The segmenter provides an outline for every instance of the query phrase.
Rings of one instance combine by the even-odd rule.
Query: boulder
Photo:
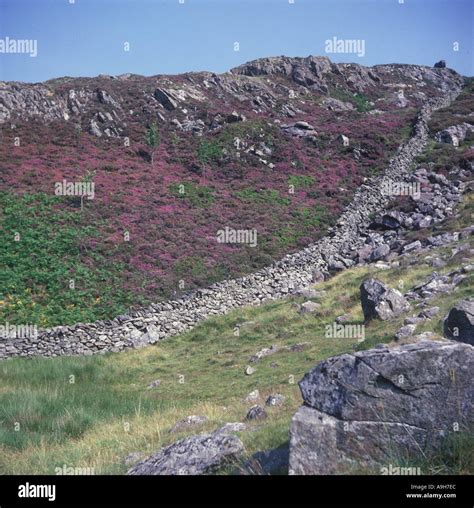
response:
[[[403,295],[397,290],[390,288],[377,279],[366,279],[360,287],[361,303],[364,316],[366,321],[376,318],[386,320],[394,318],[409,310],[409,304]]]
[[[444,321],[444,333],[446,337],[458,341],[474,345],[474,299],[469,299],[467,300],[462,300],[451,309]]]
[[[467,429],[474,419],[472,373],[474,366],[474,348],[470,345],[444,340],[422,340],[416,343],[390,347],[385,345],[364,351],[332,357],[320,363],[299,382],[304,404],[293,417],[290,433],[290,474],[335,474],[355,468],[391,463],[401,458],[418,458],[423,454],[428,457],[439,450],[456,429],[454,424]]]
[[[161,449],[154,455],[140,462],[128,471],[127,475],[198,475],[210,473],[224,465],[235,460],[244,450],[243,444],[235,435],[225,433],[219,433],[195,435],[179,441]]]
[[[390,249],[389,245],[385,244],[382,244],[374,249],[370,254],[369,256],[369,260],[370,262],[374,262],[383,259],[390,253]]]
[[[261,420],[265,419],[269,416],[268,415],[264,408],[258,405],[255,405],[249,410],[246,416],[246,420]]]
[[[446,62],[445,60],[441,60],[437,62],[434,65],[435,68],[446,68]]]
[[[474,132],[474,126],[464,121],[463,123],[456,125],[451,126],[446,129],[437,132],[434,137],[437,142],[442,143],[447,143],[452,145],[456,147],[464,140],[468,132]]]

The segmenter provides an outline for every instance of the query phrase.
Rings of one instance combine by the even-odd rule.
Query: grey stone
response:
[[[141,462],[128,471],[127,475],[199,475],[213,472],[220,467],[233,462],[239,457],[244,450],[242,442],[235,435],[224,433],[215,433],[213,434],[205,434],[189,437],[161,449],[155,454]]]
[[[305,405],[300,408],[293,418],[290,433],[290,474],[334,474],[349,470],[356,463],[358,468],[393,461],[397,457],[419,457],[421,452],[427,456],[438,451],[453,433],[453,421],[461,427],[473,424],[473,408],[472,370],[474,366],[474,348],[470,345],[444,340],[423,340],[415,343],[391,347],[384,345],[370,350],[333,357],[320,363],[301,380],[300,387]]]
[[[246,397],[245,396],[244,402],[254,402],[260,398],[260,393],[258,389],[251,391]]]
[[[474,345],[474,299],[469,299],[458,302],[449,312],[444,321],[444,332],[445,336],[453,340],[463,342]]]
[[[416,324],[407,324],[400,328],[396,333],[395,338],[398,340],[412,336],[415,331],[416,327]]]
[[[246,416],[246,420],[261,420],[265,419],[269,416],[268,415],[264,408],[259,405],[255,405],[249,410]]]
[[[185,418],[179,421],[174,425],[170,431],[172,433],[180,432],[188,429],[194,427],[202,425],[208,421],[207,417],[203,415],[190,415]]]
[[[360,288],[361,299],[361,303],[364,315],[366,321],[376,318],[383,320],[391,319],[400,315],[409,310],[409,303],[398,290],[392,289],[377,279],[367,279],[362,284]]]
[[[268,406],[281,406],[286,398],[281,394],[272,394],[271,395],[270,394],[264,403]]]
[[[247,429],[247,425],[245,423],[241,422],[229,422],[227,423],[226,423],[222,426],[215,432],[220,433],[233,433],[245,431]]]

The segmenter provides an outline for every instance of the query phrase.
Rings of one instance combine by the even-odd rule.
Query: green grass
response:
[[[352,323],[361,324],[363,319],[359,301],[359,286],[367,275],[376,276],[396,288],[402,283],[406,289],[425,279],[432,271],[421,256],[413,266],[376,271],[372,266],[348,269],[316,287],[327,292],[317,300],[322,306],[315,315],[300,315],[295,306],[302,298],[290,298],[261,306],[238,309],[225,316],[209,319],[189,332],[143,349],[90,357],[43,359],[13,359],[0,363],[0,472],[8,474],[18,473],[49,474],[64,464],[75,467],[93,467],[95,474],[126,473],[125,457],[132,452],[149,453],[186,435],[217,428],[225,422],[242,421],[251,404],[242,401],[250,391],[259,388],[263,400],[271,393],[279,392],[287,396],[282,408],[270,408],[268,420],[251,424],[248,430],[240,433],[248,457],[256,451],[279,446],[288,441],[289,422],[301,402],[297,381],[319,361],[333,355],[371,347],[382,342],[390,342],[404,317],[388,322],[373,321],[366,328],[366,340],[359,344],[356,339],[327,339],[324,327],[342,313],[351,313]],[[441,306],[440,318],[425,322],[417,331],[431,330],[441,335],[441,318],[454,303],[472,293],[472,274],[455,293],[434,298],[431,304]],[[275,344],[284,346],[308,341],[307,347],[298,352],[281,351],[254,364],[257,372],[249,377],[243,373],[250,356],[260,349]],[[176,421],[191,414],[204,414],[210,419],[204,426],[175,434],[168,433]],[[465,470],[468,466],[455,458],[445,460],[443,472]],[[459,257],[454,257],[441,272],[449,271],[460,264]],[[161,380],[160,387],[146,391],[147,385],[157,379]],[[438,249],[439,254],[448,257],[449,249]]]
[[[252,188],[247,188],[236,192],[237,196],[244,201],[252,203],[266,204],[273,205],[277,204],[280,205],[285,206],[289,205],[291,201],[289,198],[281,197],[278,190],[270,189],[256,190]]]
[[[39,193],[19,196],[0,191],[0,322],[7,321],[12,324],[35,324],[42,327],[97,320],[122,313],[138,300],[120,289],[120,278],[123,267],[119,264],[111,264],[107,252],[88,248],[89,242],[99,238],[98,227],[90,225],[87,207],[81,212],[71,200],[68,209],[59,209],[58,205],[60,198]],[[94,260],[93,269],[90,257]],[[74,280],[74,287],[69,283]]]
[[[183,182],[181,183],[175,183],[170,185],[169,188],[170,192],[177,197],[185,200],[189,202],[191,206],[201,208],[207,208],[215,202],[214,190],[210,187],[198,185],[192,182]]]
[[[335,88],[331,90],[330,95],[333,98],[346,102],[351,102],[355,107],[358,112],[365,112],[369,111],[374,108],[370,104],[369,99],[365,95],[358,93],[353,94],[347,91]]]

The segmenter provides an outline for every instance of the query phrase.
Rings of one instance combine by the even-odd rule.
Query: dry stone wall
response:
[[[128,348],[139,347],[182,333],[192,328],[198,323],[210,317],[224,314],[235,308],[247,305],[257,305],[270,300],[284,297],[312,283],[315,270],[325,272],[334,260],[348,258],[362,246],[364,240],[362,232],[370,222],[370,217],[382,211],[390,199],[381,190],[392,181],[402,181],[410,175],[415,157],[421,153],[428,140],[428,121],[433,111],[449,105],[460,93],[461,83],[440,97],[428,99],[419,112],[412,135],[391,160],[383,175],[369,180],[358,189],[351,204],[341,216],[336,224],[323,239],[308,247],[248,276],[214,284],[208,288],[195,291],[177,300],[159,303],[117,317],[111,320],[40,330],[36,337],[22,338],[0,338],[0,359],[18,356],[33,356],[88,355],[110,351],[117,352]]]

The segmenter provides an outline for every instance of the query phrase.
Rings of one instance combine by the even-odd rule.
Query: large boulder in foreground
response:
[[[474,346],[446,340],[435,341],[426,340],[416,343],[393,347],[383,346],[352,354],[345,354],[324,360],[305,376],[299,385],[305,403],[293,417],[290,434],[290,474],[333,474],[394,463],[402,458],[417,457],[439,449],[445,440],[457,430],[466,430],[473,420],[473,392]]]
[[[368,321],[374,319],[388,320],[396,317],[408,311],[410,307],[409,303],[401,293],[397,290],[390,288],[378,279],[372,278],[366,280],[361,284],[360,288],[361,304],[365,320]]]
[[[212,433],[192,436],[161,449],[157,453],[135,465],[127,474],[132,475],[197,475],[209,473],[236,459],[244,449],[242,442],[234,435],[223,433]]]
[[[444,332],[445,336],[451,339],[474,345],[474,298],[461,301],[451,309],[444,322]]]

